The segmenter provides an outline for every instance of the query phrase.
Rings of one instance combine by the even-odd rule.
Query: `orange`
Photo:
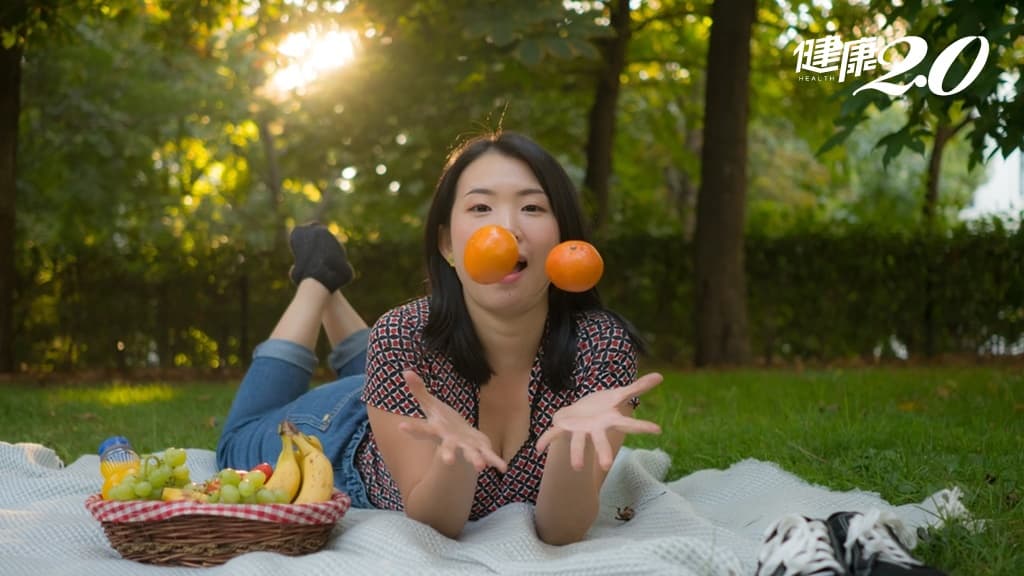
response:
[[[505,228],[495,225],[487,225],[480,228],[471,235],[466,244],[464,255],[465,270],[473,280],[482,284],[496,283],[514,270],[518,260],[518,244],[513,234]]]
[[[545,272],[556,287],[568,292],[584,292],[594,287],[600,279],[604,270],[603,260],[596,248],[587,242],[578,240],[570,240],[555,246],[548,255],[545,265]]]

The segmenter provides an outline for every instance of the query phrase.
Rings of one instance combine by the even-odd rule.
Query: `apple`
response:
[[[263,462],[253,467],[251,470],[252,471],[258,470],[264,473],[266,480],[270,479],[273,473],[273,469],[271,465],[267,462]]]

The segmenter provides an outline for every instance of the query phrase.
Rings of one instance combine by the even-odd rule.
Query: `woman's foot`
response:
[[[289,273],[291,281],[297,285],[305,278],[313,278],[322,284],[329,292],[333,292],[350,281],[354,276],[344,248],[327,228],[318,222],[312,222],[293,229],[290,235],[290,245],[295,262]]]

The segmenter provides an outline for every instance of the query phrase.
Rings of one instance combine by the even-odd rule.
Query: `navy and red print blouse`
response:
[[[556,411],[593,392],[628,385],[635,381],[637,373],[637,355],[626,331],[612,316],[600,311],[589,311],[576,315],[577,352],[573,372],[573,385],[558,393],[542,384],[541,359],[544,351],[539,348],[530,373],[529,394],[531,409],[529,438],[508,463],[507,473],[502,474],[492,467],[485,468],[478,477],[470,518],[475,521],[508,504],[518,502],[536,503],[547,453],[538,455],[534,449],[536,441],[549,426]],[[426,350],[421,337],[430,312],[428,298],[421,298],[387,312],[371,328],[366,371],[367,378],[361,399],[369,405],[399,415],[425,417],[404,379],[401,371],[411,369],[421,377],[430,393],[460,413],[469,423],[478,428],[478,398],[476,388],[470,385],[458,374],[449,360],[438,352]],[[365,484],[370,502],[379,509],[404,510],[402,496],[377,447],[372,430],[368,430],[356,453],[356,463]]]

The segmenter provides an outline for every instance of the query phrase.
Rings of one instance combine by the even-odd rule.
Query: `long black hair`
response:
[[[519,159],[529,166],[549,200],[559,228],[560,241],[588,239],[576,189],[565,171],[556,159],[530,138],[514,132],[499,132],[470,139],[451,153],[437,185],[427,219],[424,248],[430,289],[429,317],[423,335],[426,347],[446,355],[460,375],[477,387],[486,383],[493,373],[471,321],[464,299],[461,281],[438,249],[441,227],[450,228],[450,219],[455,199],[457,182],[466,167],[486,152],[494,151],[511,158]],[[546,384],[557,392],[571,385],[577,342],[573,314],[584,310],[600,310],[611,314],[626,330],[636,348],[642,351],[643,343],[629,323],[603,306],[596,288],[580,293],[565,292],[551,285],[549,289],[548,325],[542,345],[544,351],[542,369]]]

